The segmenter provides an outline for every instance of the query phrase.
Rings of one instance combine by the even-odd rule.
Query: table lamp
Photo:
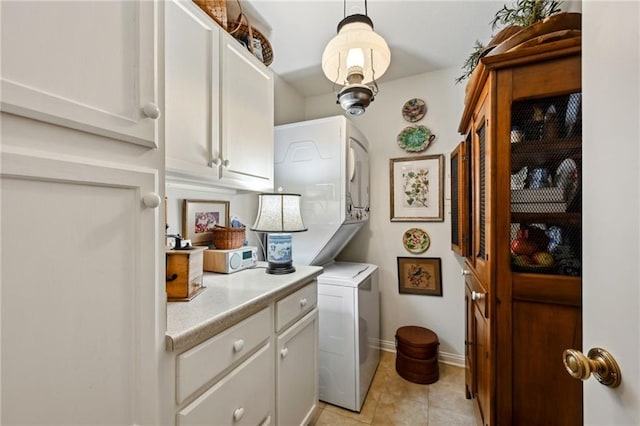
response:
[[[300,194],[279,193],[264,193],[259,195],[259,204],[257,218],[251,230],[267,233],[267,242],[266,246],[268,266],[266,272],[270,274],[287,274],[295,271],[292,262],[292,232],[301,232],[307,230],[302,220],[300,209]]]

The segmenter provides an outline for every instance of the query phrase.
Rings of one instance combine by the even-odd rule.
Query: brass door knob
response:
[[[621,374],[619,366],[611,354],[607,351],[601,348],[591,348],[586,356],[580,351],[573,349],[568,349],[563,352],[563,360],[565,368],[572,377],[582,380],[587,380],[591,374],[602,384],[612,387],[617,387],[621,381]]]

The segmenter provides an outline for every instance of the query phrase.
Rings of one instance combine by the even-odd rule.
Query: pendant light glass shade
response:
[[[338,26],[338,33],[327,45],[322,56],[322,68],[325,75],[329,80],[337,84],[344,85],[356,83],[367,84],[381,77],[386,71],[390,63],[390,51],[388,45],[382,37],[373,31],[373,24],[367,16],[357,14],[346,17]],[[358,71],[362,76],[362,81],[349,81],[349,77],[354,71]],[[355,70],[356,66],[359,70]]]

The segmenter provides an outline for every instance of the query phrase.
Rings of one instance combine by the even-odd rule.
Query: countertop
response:
[[[323,268],[315,266],[301,266],[295,265],[296,271],[290,274],[276,275],[267,274],[265,270],[266,262],[258,262],[258,267],[229,274],[221,274],[205,272],[203,282],[206,289],[189,302],[167,302],[167,313],[166,350],[176,352],[192,347],[202,342],[266,307],[275,301],[297,290],[322,273]]]

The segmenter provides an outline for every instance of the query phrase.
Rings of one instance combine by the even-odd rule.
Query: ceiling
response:
[[[487,44],[492,36],[491,22],[496,12],[504,5],[506,1],[484,0],[453,1],[449,0],[367,0],[367,14],[373,21],[375,31],[385,39],[391,51],[391,64],[386,74],[377,81],[382,82],[447,68],[460,68],[471,52],[476,39]],[[252,24],[266,33],[273,49],[273,62],[270,68],[306,97],[333,92],[333,84],[322,74],[320,61],[325,46],[336,34],[337,24],[344,16],[345,5],[347,15],[364,12],[364,0],[323,0],[250,0],[250,5],[243,4],[248,15],[254,15]]]

